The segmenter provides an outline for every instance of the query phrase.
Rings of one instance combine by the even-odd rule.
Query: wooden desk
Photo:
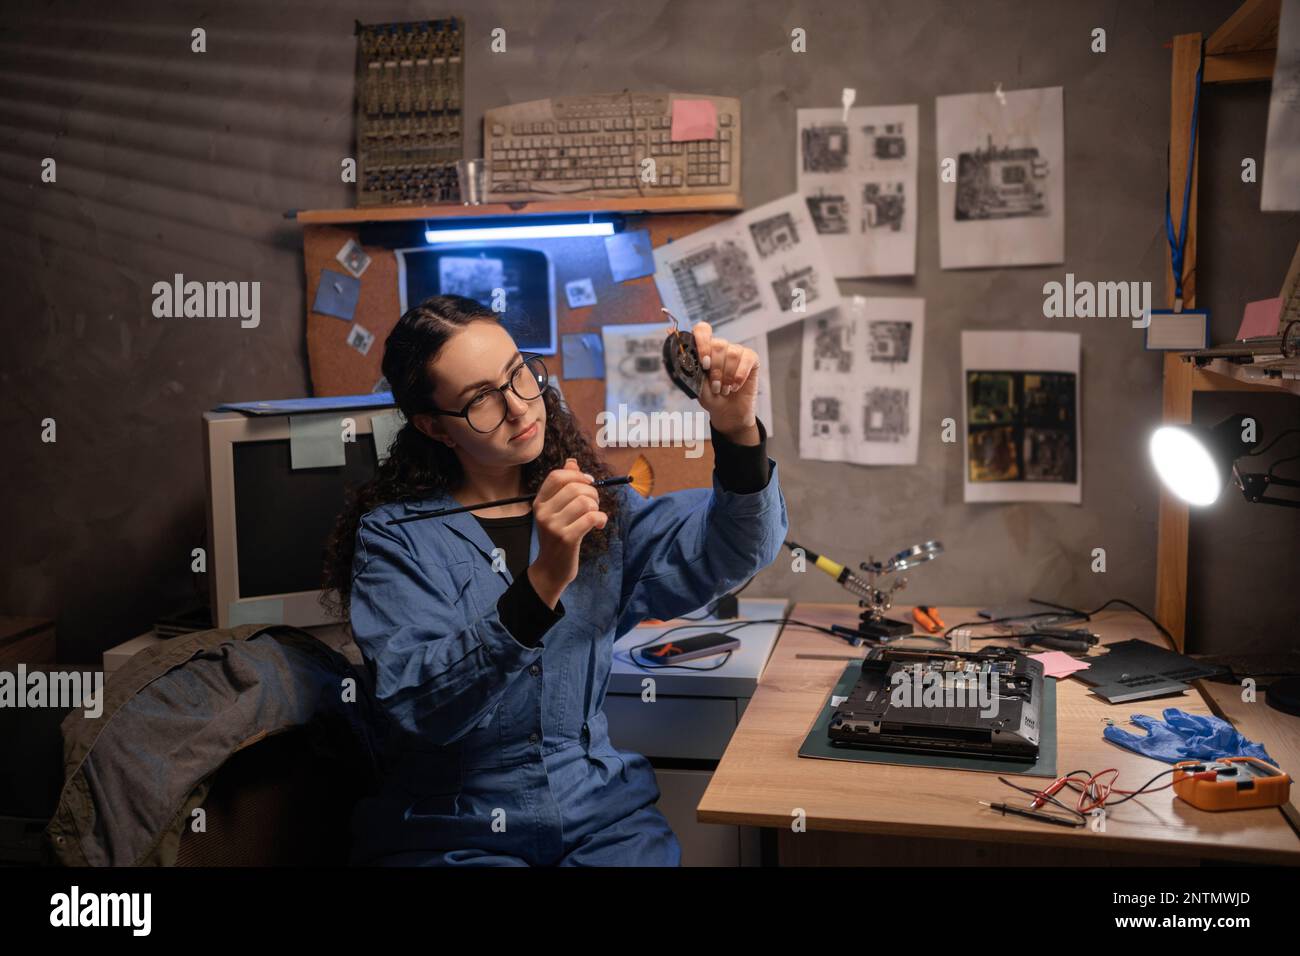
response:
[[[865,652],[831,636],[792,623],[785,625],[772,658],[697,809],[700,822],[776,828],[780,862],[785,865],[894,864],[1194,865],[1205,859],[1300,865],[1300,838],[1277,808],[1216,813],[1198,810],[1176,799],[1171,788],[1138,797],[1108,810],[1105,832],[1066,828],[999,814],[977,803],[1024,799],[990,773],[868,764],[797,757],[798,750],[847,661],[806,658],[796,655],[860,656]],[[1057,683],[1058,771],[1119,769],[1118,787],[1134,789],[1168,766],[1109,743],[1101,737],[1106,716],[1122,724],[1134,712],[1157,715],[1171,705],[1199,715],[1213,712],[1195,688],[1181,696],[1112,707],[1091,694],[1082,683],[1068,678]],[[1096,614],[1090,626],[1107,643],[1137,638],[1168,646],[1161,634],[1134,611]],[[790,619],[824,625],[857,623],[856,605],[799,603]],[[940,608],[948,625],[977,619],[973,608]],[[794,809],[805,810],[807,832],[791,832]],[[1270,740],[1263,741],[1276,756],[1284,749]],[[1025,782],[1047,782],[1045,777],[1024,777]],[[893,616],[911,616],[909,607]]]

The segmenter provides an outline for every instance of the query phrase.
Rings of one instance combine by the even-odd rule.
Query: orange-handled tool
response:
[[[932,606],[918,605],[913,609],[912,616],[917,625],[928,633],[935,634],[943,630],[946,625]]]

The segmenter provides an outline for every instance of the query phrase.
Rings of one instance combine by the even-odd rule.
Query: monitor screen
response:
[[[500,245],[456,244],[432,248],[397,250],[401,307],[404,311],[433,295],[450,294],[465,296],[490,309],[503,310],[501,320],[521,350],[549,355],[557,352],[552,265],[548,256],[542,250]]]
[[[239,599],[321,589],[325,548],[336,518],[344,507],[346,490],[367,480],[376,472],[376,455],[372,434],[358,434],[355,441],[344,443],[346,463],[338,467],[291,469],[289,440],[238,442],[233,447]]]

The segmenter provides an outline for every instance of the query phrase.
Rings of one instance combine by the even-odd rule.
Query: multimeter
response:
[[[701,364],[693,333],[680,330],[678,321],[668,309],[661,309],[672,321],[674,329],[665,339],[662,352],[663,364],[668,376],[689,398],[696,399],[703,387],[705,372]]]
[[[1179,798],[1196,808],[1211,811],[1247,809],[1279,806],[1289,802],[1290,776],[1262,760],[1254,757],[1227,757],[1208,762],[1185,761],[1175,764],[1173,789]]]

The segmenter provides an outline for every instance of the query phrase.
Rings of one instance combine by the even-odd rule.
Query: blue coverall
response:
[[[353,862],[407,865],[679,865],[680,845],[655,803],[660,795],[653,769],[646,757],[613,747],[602,707],[610,677],[613,642],[647,617],[666,619],[702,608],[777,559],[789,525],[775,460],[768,458],[768,486],[752,494],[726,491],[713,473],[713,487],[681,490],[646,499],[626,485],[614,486],[622,501],[621,532],[611,538],[603,572],[586,560],[560,598],[566,612],[533,649],[519,643],[502,624],[495,604],[513,580],[508,569],[492,570],[493,543],[470,513],[388,525],[389,517],[458,504],[450,495],[382,506],[364,515],[358,532],[351,603],[352,633],[374,677],[376,696],[395,727],[380,791],[358,803],[354,816]],[[534,523],[529,563],[537,558],[538,540]],[[645,705],[645,719],[654,720],[654,706]]]

